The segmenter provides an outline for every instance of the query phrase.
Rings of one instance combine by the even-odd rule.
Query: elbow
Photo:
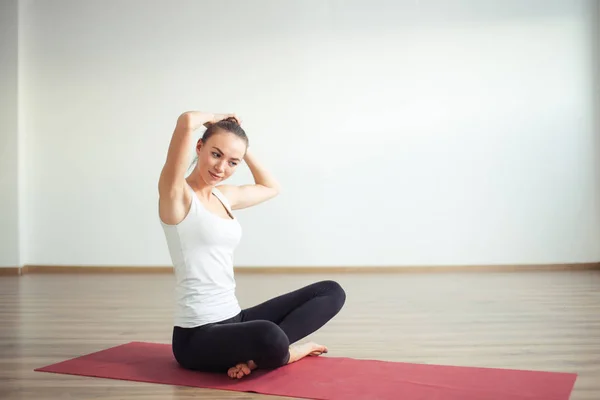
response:
[[[177,122],[177,126],[184,129],[188,129],[191,127],[192,123],[191,118],[191,114],[188,112],[184,112],[178,117]]]
[[[267,198],[273,198],[279,195],[281,190],[281,189],[280,185],[276,182],[271,182],[268,184],[258,184],[261,186],[267,191]]]
[[[277,183],[272,187],[273,193],[273,197],[274,197],[278,196],[281,192],[281,186]]]

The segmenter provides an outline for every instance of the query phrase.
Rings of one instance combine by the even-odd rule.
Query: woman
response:
[[[233,270],[233,253],[241,238],[241,227],[231,211],[253,206],[276,196],[279,191],[278,183],[248,150],[248,139],[237,116],[192,111],[184,113],[178,118],[159,181],[159,214],[175,271],[177,304],[172,342],[173,354],[180,365],[188,369],[213,372],[227,372],[231,378],[241,378],[257,368],[275,368],[297,361],[306,356],[327,353],[327,347],[314,343],[292,344],[320,328],[340,311],[345,301],[345,291],[334,281],[321,281],[277,297],[250,308],[241,309],[235,294],[236,285]],[[234,173],[242,160],[246,162],[255,180],[254,184],[238,186],[220,184]],[[203,126],[208,128],[196,145],[197,161],[192,173],[185,177],[189,164],[189,151],[195,130]]]

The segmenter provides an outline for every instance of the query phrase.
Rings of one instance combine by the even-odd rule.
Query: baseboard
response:
[[[593,263],[535,264],[511,265],[460,265],[438,266],[358,266],[350,267],[336,266],[292,267],[256,267],[248,266],[235,268],[235,274],[255,274],[259,273],[278,274],[310,274],[325,273],[329,274],[346,273],[432,273],[455,272],[504,272],[565,271],[600,270],[600,262]],[[10,271],[14,275],[24,274],[59,273],[96,273],[157,274],[173,273],[173,268],[169,266],[157,266],[153,267],[135,266],[79,266],[67,265],[63,266],[49,265],[26,265],[17,273]],[[15,271],[16,268],[9,268]]]
[[[101,266],[97,265],[91,266],[65,265],[25,265],[22,269],[22,274],[47,274],[70,273],[123,273],[128,274],[135,273],[137,274],[142,273],[146,274],[153,273],[172,273],[174,268],[166,266],[147,267],[143,266],[138,267],[134,266]]]
[[[509,272],[532,271],[564,271],[587,270],[600,270],[600,262],[596,263],[551,264],[521,265],[446,265],[400,266],[353,266],[349,267],[337,266],[293,267],[239,267],[235,269],[236,273],[433,273],[456,272]]]
[[[20,276],[22,273],[22,268],[20,267],[0,267],[0,276]]]

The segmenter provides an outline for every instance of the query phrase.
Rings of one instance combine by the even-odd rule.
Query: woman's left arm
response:
[[[248,148],[244,160],[248,166],[254,178],[255,184],[243,185],[239,186],[233,185],[220,185],[216,187],[227,197],[232,209],[241,209],[253,206],[266,201],[278,195],[280,191],[280,185],[266,168],[259,162],[254,154]]]

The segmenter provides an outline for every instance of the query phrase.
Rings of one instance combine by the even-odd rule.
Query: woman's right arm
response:
[[[189,111],[180,115],[177,121],[169,146],[165,164],[162,169],[158,183],[159,197],[159,214],[162,221],[168,224],[177,224],[184,218],[188,208],[190,197],[186,190],[185,173],[189,167],[190,150],[193,145],[193,134],[195,130],[206,123],[214,121],[216,116],[214,114],[196,111]]]
[[[190,161],[189,157],[190,151],[193,145],[193,132],[201,126],[215,118],[214,114],[196,111],[189,111],[180,115],[177,121],[175,129],[172,136],[167,155],[166,161],[161,172],[158,186],[160,198],[180,198],[185,188],[185,173],[189,166]]]

